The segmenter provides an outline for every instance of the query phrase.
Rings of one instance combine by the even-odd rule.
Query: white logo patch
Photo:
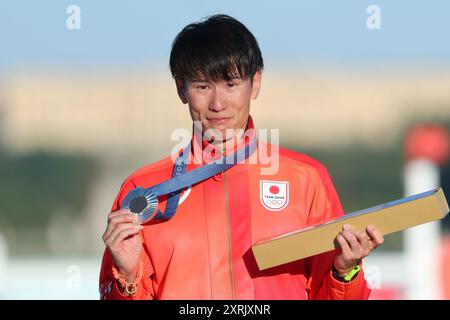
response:
[[[266,209],[273,211],[279,211],[285,208],[289,201],[289,185],[288,181],[274,181],[260,180],[260,198],[261,202]]]

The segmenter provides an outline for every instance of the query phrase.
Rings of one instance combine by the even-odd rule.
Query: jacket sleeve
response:
[[[334,258],[340,249],[327,252],[306,259],[306,265],[309,272],[306,289],[308,294],[308,299],[333,300],[340,299],[359,300],[368,299],[370,294],[370,290],[364,277],[364,272],[362,269],[356,277],[350,283],[343,283],[333,278],[331,270]],[[314,187],[312,201],[308,218],[308,225],[316,225],[343,216],[344,213],[339,199],[330,177],[326,169],[321,165],[317,165],[318,182]]]
[[[118,283],[114,278],[112,271],[113,261],[111,254],[108,248],[105,248],[100,272],[99,283],[100,300],[129,300],[154,299],[155,296],[152,284],[152,280],[154,273],[151,261],[146,249],[145,243],[143,242],[144,249],[141,256],[141,261],[143,265],[143,274],[142,279],[138,285],[136,293],[132,296],[122,294],[123,291]],[[129,180],[126,180],[122,185],[121,189],[115,200],[111,211],[119,210],[121,202],[128,192],[136,186]],[[141,239],[143,239],[141,230]]]

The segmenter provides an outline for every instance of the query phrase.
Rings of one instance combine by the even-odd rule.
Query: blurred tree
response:
[[[4,153],[0,153],[0,212],[2,212],[2,219],[9,223],[24,225],[43,226],[47,224],[50,213],[57,207],[69,207],[74,212],[82,212],[87,198],[90,184],[94,176],[96,163],[87,156],[53,154],[40,152],[21,156],[10,157]]]
[[[65,155],[53,153],[38,152],[19,156],[13,156],[6,154],[0,147],[0,231],[5,232],[12,254],[42,254],[48,252],[46,232],[50,217],[56,213],[75,215],[80,215],[84,213],[92,181],[96,178],[95,174],[97,163],[90,157],[83,155]]]

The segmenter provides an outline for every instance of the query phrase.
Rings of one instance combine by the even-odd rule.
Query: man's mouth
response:
[[[223,124],[227,122],[227,121],[231,119],[230,117],[215,117],[213,118],[207,118],[210,123],[217,125]]]

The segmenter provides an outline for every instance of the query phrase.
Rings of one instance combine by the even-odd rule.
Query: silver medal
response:
[[[151,190],[142,188],[143,187],[138,187],[133,190],[129,192],[123,201],[121,207],[125,209],[130,209],[130,211],[138,216],[138,223],[142,224],[153,216],[157,209],[158,203],[157,197]]]

